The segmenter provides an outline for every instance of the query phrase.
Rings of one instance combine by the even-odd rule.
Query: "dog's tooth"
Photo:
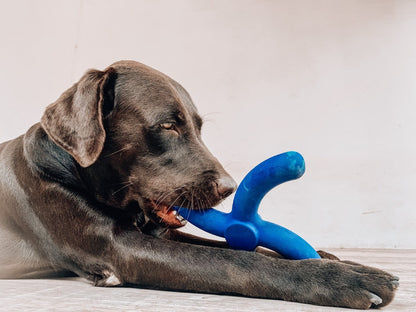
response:
[[[173,210],[173,213],[176,217],[178,214],[179,213],[175,210]]]
[[[176,217],[177,220],[181,222],[181,224],[186,224],[187,222],[188,221],[179,214],[177,214]]]

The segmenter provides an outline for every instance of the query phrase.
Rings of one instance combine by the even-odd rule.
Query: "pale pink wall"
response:
[[[184,0],[180,1],[111,1],[107,0],[73,1],[0,1],[0,89],[1,93],[0,136],[1,141],[18,136],[39,119],[45,106],[54,100],[89,67],[103,68],[118,59],[135,59],[152,66],[172,76],[186,87],[207,120],[204,131],[207,144],[239,182],[250,168],[267,157],[288,150],[297,150],[303,154],[307,163],[307,172],[301,180],[283,185],[267,196],[261,208],[264,217],[295,230],[316,246],[389,247],[416,248],[416,163],[416,5],[415,1],[358,0],[296,1],[237,0],[219,1]],[[225,210],[230,208],[229,200],[222,206]]]

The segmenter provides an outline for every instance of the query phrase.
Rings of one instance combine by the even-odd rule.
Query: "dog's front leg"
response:
[[[173,229],[171,229],[164,232],[161,237],[171,240],[193,244],[205,246],[217,247],[224,248],[230,248],[228,244],[224,241],[218,241],[199,237]],[[255,251],[270,257],[277,258],[285,258],[281,254],[261,247],[257,247]],[[317,250],[318,254],[324,259],[336,260],[340,260],[339,258],[332,254],[321,250]]]
[[[368,308],[373,305],[385,305],[391,301],[398,280],[386,272],[368,267],[335,261],[321,260],[309,260],[295,261],[280,259],[273,259],[257,253],[179,243],[132,232],[128,232],[117,236],[110,250],[115,277],[123,284],[134,284],[165,289],[191,291],[196,292],[237,294],[245,296],[278,299],[323,305],[341,306],[355,308]]]

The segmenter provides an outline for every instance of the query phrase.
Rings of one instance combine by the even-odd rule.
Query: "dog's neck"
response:
[[[126,201],[123,205],[111,203],[111,200],[107,200],[114,191],[105,187],[105,185],[117,185],[117,176],[105,171],[105,180],[99,170],[100,163],[90,168],[82,168],[76,162],[71,155],[55,144],[47,135],[40,125],[37,124],[28,130],[23,139],[23,143],[24,155],[31,170],[48,180],[56,182],[70,189],[77,190],[77,193],[84,196],[90,202],[94,202],[94,206],[104,214],[116,221],[117,226],[122,230],[128,227],[135,227],[145,233],[153,235],[158,235],[166,229],[149,220],[137,201],[133,200]],[[110,175],[111,179],[107,180]]]

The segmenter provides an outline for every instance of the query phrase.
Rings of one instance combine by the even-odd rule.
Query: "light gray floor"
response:
[[[350,309],[339,309],[328,307],[322,307],[272,300],[253,299],[239,297],[160,291],[132,288],[106,288],[94,287],[81,278],[63,278],[59,279],[25,280],[0,280],[0,311],[14,312],[47,311],[92,311],[96,312],[107,311],[151,311],[160,312],[167,311],[171,312],[178,311],[276,311],[282,312],[289,311],[354,311]],[[400,287],[396,295],[395,301],[381,311],[416,311],[416,250],[370,250],[348,249],[337,249],[329,250],[343,259],[347,259],[374,266],[384,269],[400,277]]]

